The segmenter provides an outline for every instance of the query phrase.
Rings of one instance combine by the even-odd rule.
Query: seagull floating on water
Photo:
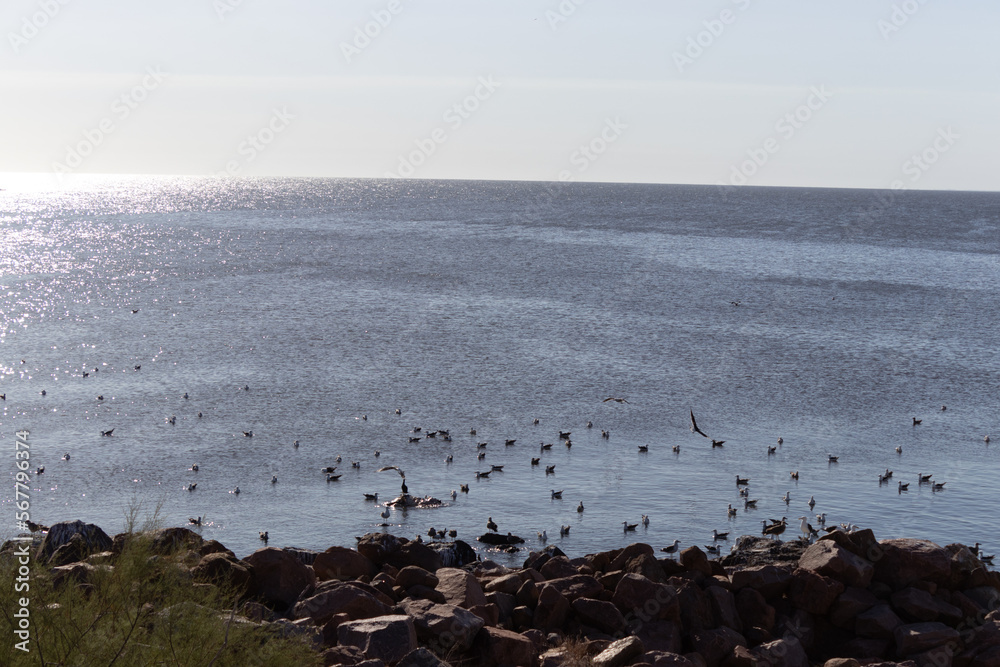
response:
[[[260,531],[259,534],[259,539],[265,543],[265,544],[269,541],[269,536],[267,531]]]
[[[547,540],[547,531],[543,530],[543,531],[537,533],[538,538],[540,542],[546,542]]]
[[[737,513],[737,509],[733,508],[731,504],[729,504],[728,507],[728,516],[730,517],[735,517]]]
[[[584,505],[582,501],[580,501],[577,508],[577,512],[580,513],[584,511]]]
[[[737,486],[742,485],[747,485],[749,482],[749,478],[741,478],[737,473],[736,478],[736,484]]]
[[[828,462],[831,463],[837,463],[839,459],[839,456],[836,456],[828,454]]]
[[[539,465],[540,463],[540,458],[538,457],[532,457],[531,460],[531,464],[532,466]]]
[[[545,471],[547,476],[549,474],[554,474],[555,469],[555,465],[550,465],[552,466],[546,466]]]
[[[238,486],[231,491],[229,492],[235,495],[239,495],[240,494],[240,490]]]
[[[613,401],[619,403],[630,403],[624,398],[613,397],[609,397],[605,399],[601,402],[606,402]]]
[[[366,500],[373,501],[377,501],[378,499],[378,494],[377,492],[372,494],[366,493],[363,494]]]
[[[912,419],[913,427],[922,423],[922,419],[919,419],[915,417],[913,417]]]
[[[797,471],[791,471],[789,474],[792,479],[797,480],[799,479],[799,472]]]
[[[672,545],[665,547],[661,548],[661,551],[672,554],[677,552],[680,544],[680,540],[675,539]]]
[[[650,450],[649,449],[648,445],[639,445],[637,450],[641,453],[646,453]]]
[[[726,441],[722,440],[718,440],[712,439],[711,443],[713,448],[720,447],[724,446],[723,445]]]
[[[107,437],[109,437],[113,435],[113,431],[116,429],[114,428],[111,429],[106,431],[101,431],[101,435]]]
[[[568,536],[569,532],[570,532],[571,526],[569,525],[562,526],[561,524],[560,529],[560,536],[563,537]]]
[[[723,533],[719,533],[717,530],[713,529],[713,540],[727,540],[729,533],[727,532]],[[731,509],[731,504],[730,507]]]
[[[720,549],[718,545],[705,545],[706,550],[709,554],[714,555],[719,555]]]
[[[649,525],[649,519],[647,515],[643,514],[642,516],[641,514],[641,522],[644,527],[648,527]]]
[[[791,499],[790,492],[786,492],[786,494],[781,498],[785,503],[787,505],[789,504]]]
[[[908,490],[909,484],[909,483],[898,482],[898,493],[901,493]]]
[[[561,490],[557,491],[553,490],[551,490],[551,498],[554,499],[561,499],[563,491]]]
[[[196,518],[190,517],[189,518],[189,524],[194,525],[201,526],[202,524],[202,517],[200,516]]]
[[[635,531],[638,525],[639,524],[628,524],[628,522],[627,521],[623,521],[623,532],[626,532]]]
[[[271,482],[273,484],[277,483],[278,481],[276,475],[272,475]]]
[[[342,476],[342,474],[329,474],[325,477],[327,482],[331,482],[338,481]]]
[[[813,509],[816,503],[816,502],[813,496],[810,496],[810,499],[808,504],[811,510]]]

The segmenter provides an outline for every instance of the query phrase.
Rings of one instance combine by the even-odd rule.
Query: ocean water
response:
[[[268,530],[272,546],[352,546],[356,535],[383,530],[408,537],[447,527],[477,547],[488,517],[538,549],[538,530],[572,556],[634,543],[711,545],[711,531],[759,535],[761,519],[789,517],[789,540],[803,515],[872,528],[879,538],[910,536],[1000,549],[995,486],[1000,460],[1000,194],[749,188],[648,185],[353,180],[106,177],[57,191],[0,183],[0,336],[0,451],[4,451],[0,536],[14,535],[15,430],[29,429],[31,470],[30,513],[37,523],[82,519],[119,532],[130,506],[174,526],[204,516],[203,536],[219,540],[242,556],[259,547],[258,531]],[[379,513],[401,486],[389,464],[404,469],[409,492],[443,499],[441,508]],[[744,510],[733,478],[745,476],[759,508]],[[707,434],[726,443],[719,449],[689,429],[689,410]],[[340,480],[329,484],[320,470],[341,455]],[[947,484],[940,493],[916,482],[920,472]],[[449,428],[452,442],[409,436]],[[528,551],[508,557],[481,549],[484,557],[518,563]],[[625,534],[621,522],[638,523],[645,513],[650,525]],[[877,475],[893,469],[892,483],[880,486]],[[505,468],[477,481],[492,464]],[[571,430],[572,449],[557,437]]]

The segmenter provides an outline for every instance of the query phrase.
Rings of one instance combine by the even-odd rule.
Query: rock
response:
[[[526,580],[518,590],[515,597],[519,605],[527,606],[532,608],[536,605],[540,591],[540,586],[538,586],[534,580]]]
[[[839,595],[844,592],[844,584],[834,579],[820,575],[813,571],[799,568],[793,572],[789,592],[789,597],[795,606],[812,614],[825,615]]]
[[[514,628],[523,629],[530,629],[533,623],[533,610],[527,606],[522,605],[514,608],[511,615],[511,623]]]
[[[251,587],[253,576],[253,568],[248,564],[237,560],[225,552],[214,552],[202,557],[199,563],[192,569],[191,573],[194,581],[200,583],[209,583],[214,584],[224,589],[230,589],[236,591],[246,591]]]
[[[450,667],[450,665],[437,657],[431,651],[426,648],[421,647],[414,650],[407,654],[397,663],[395,667]]]
[[[501,592],[486,593],[487,600],[498,609],[499,617],[498,624],[506,625],[512,616],[513,610],[517,605],[516,599],[513,595]]]
[[[485,593],[498,592],[502,592],[511,595],[515,595],[523,582],[521,575],[516,573],[511,573],[491,580],[485,585]]]
[[[477,538],[477,541],[493,546],[501,546],[521,544],[524,543],[524,539],[520,537],[508,533],[507,535],[501,535],[497,533],[486,533]]]
[[[316,555],[312,565],[318,581],[336,580],[345,581],[358,579],[363,576],[373,577],[378,569],[374,563],[356,551],[342,547],[332,546],[325,551]]]
[[[198,551],[201,556],[205,556],[214,553],[222,553],[226,554],[232,559],[237,560],[235,554],[221,543],[215,540],[204,541]]]
[[[446,604],[447,600],[443,594],[435,589],[424,585],[418,584],[406,589],[403,597],[407,598],[428,600],[440,604]]]
[[[930,650],[958,640],[960,635],[958,631],[941,623],[933,622],[904,625],[897,627],[894,633],[897,653],[902,656],[910,656]]]
[[[476,606],[487,604],[487,600],[481,586],[476,578],[471,574],[463,570],[454,568],[441,568],[436,571],[436,575],[439,580],[436,589],[444,595],[449,604],[457,605],[466,609]]]
[[[683,633],[680,624],[674,621],[654,619],[643,620],[639,625],[633,625],[633,633],[641,639],[647,650],[665,651],[678,654],[682,649],[683,643]]]
[[[355,647],[345,646],[335,646],[324,651],[322,655],[325,666],[353,666],[365,659],[363,652]]]
[[[558,556],[549,559],[542,565],[539,571],[546,580],[573,576],[579,573],[577,568],[571,564],[566,556]]]
[[[757,627],[769,632],[774,629],[776,618],[776,611],[757,590],[748,587],[741,590],[735,595],[737,610],[745,631],[750,628]]]
[[[894,646],[894,642],[886,639],[870,639],[855,637],[855,638],[840,645],[838,652],[846,657],[861,660],[881,659],[886,657],[890,652],[890,648]]]
[[[914,621],[933,621],[939,619],[946,623],[957,623],[961,621],[963,616],[958,608],[946,603],[927,592],[913,587],[908,587],[894,593],[891,597],[891,602],[894,609],[908,619]]]
[[[654,556],[644,553],[638,555],[631,559],[625,564],[624,569],[626,573],[638,574],[656,583],[664,583],[668,580],[663,567],[660,563]]]
[[[701,572],[707,576],[712,577],[712,571],[706,554],[698,546],[691,546],[682,551],[679,558],[681,564],[689,570]]]
[[[386,533],[367,533],[358,540],[357,548],[357,552],[379,567],[385,564],[389,555],[396,552],[403,545],[403,540],[393,535]]]
[[[475,606],[468,610],[483,619],[486,626],[495,627],[499,625],[500,611],[498,607],[491,603]]]
[[[610,602],[591,599],[581,597],[573,601],[571,605],[573,611],[581,622],[611,635],[618,633],[624,634],[626,627],[625,619],[616,606]]]
[[[99,526],[78,520],[71,522],[62,522],[54,524],[50,527],[35,555],[36,560],[44,563],[48,561],[59,547],[69,542],[75,534],[80,536],[78,542],[82,544],[82,556],[76,560],[81,560],[91,553],[113,550],[113,543],[111,539]]]
[[[951,554],[945,549],[930,541],[905,538],[879,541],[882,555],[875,563],[874,580],[885,583],[897,590],[921,580],[940,584],[947,583],[951,574]]]
[[[478,658],[475,664],[479,667],[492,667],[500,665],[535,665],[537,658],[538,652],[533,642],[520,634],[499,628],[485,627],[477,636],[473,650]]]
[[[840,595],[831,607],[829,613],[830,622],[835,626],[847,630],[854,630],[856,617],[879,603],[877,598],[866,589],[854,587],[849,587]]]
[[[969,666],[970,667],[1000,667],[1000,646],[988,648],[976,653]]]
[[[321,591],[294,604],[293,618],[312,618],[317,625],[325,624],[334,614],[347,614],[351,621],[389,615],[392,608],[380,600],[374,595],[350,583],[345,582],[325,586]]]
[[[436,552],[440,559],[441,567],[450,567],[459,568],[469,564],[477,562],[478,557],[474,549],[467,543],[461,540],[456,540],[453,542],[434,542],[427,545],[428,548]]]
[[[742,635],[728,628],[721,628],[710,630],[704,630],[691,634],[691,644],[695,651],[704,657],[708,667],[717,667],[732,654],[736,646],[746,646],[746,640]]]
[[[613,551],[609,554],[609,561],[605,569],[607,571],[624,570],[627,563],[638,556],[643,555],[655,556],[655,552],[652,546],[644,543],[633,543],[622,549]]]
[[[751,588],[759,592],[767,600],[780,598],[787,590],[791,580],[792,567],[788,566],[763,565],[745,568],[734,572],[731,579],[733,589],[737,591],[744,588]]]
[[[611,600],[624,616],[627,623],[632,624],[633,619],[645,617],[679,621],[681,610],[676,589],[670,586],[653,582],[643,576],[632,574],[626,574],[620,580]]]
[[[417,637],[413,619],[404,615],[389,615],[342,623],[337,629],[339,645],[358,647],[369,658],[379,659],[391,663],[401,660],[404,656],[417,648]]]
[[[630,664],[637,657],[644,653],[645,649],[642,643],[638,638],[633,636],[624,638],[614,642],[592,659],[591,664],[597,667],[623,667]]]
[[[385,561],[388,564],[401,569],[407,566],[417,566],[432,573],[443,566],[442,558],[437,552],[421,542],[410,541],[403,544],[396,550],[388,554]]]
[[[565,622],[570,608],[570,602],[553,587],[546,586],[541,589],[538,602],[534,612],[534,627],[544,631],[561,629]]]
[[[825,662],[823,667],[860,667],[860,663],[854,658],[831,658]]]
[[[51,582],[54,589],[59,589],[65,584],[71,582],[79,584],[84,584],[89,583],[92,576],[99,568],[89,563],[77,562],[71,564],[53,567],[51,570],[52,580]],[[107,565],[102,567],[107,569]]]
[[[78,562],[86,559],[88,554],[88,548],[84,539],[80,534],[73,534],[68,541],[59,546],[52,554],[47,563],[49,566],[56,567],[63,566]]]
[[[303,564],[293,556],[277,548],[263,548],[249,555],[243,561],[253,568],[253,587],[250,593],[274,605],[281,611],[292,606],[306,587],[315,583],[315,575],[311,568]]]
[[[879,639],[893,639],[897,628],[902,626],[902,622],[887,604],[879,604],[858,616],[855,625],[855,633],[861,637]]]
[[[470,611],[451,604],[437,604],[423,600],[404,600],[398,607],[412,618],[419,638],[440,654],[445,654],[457,647],[459,651],[469,650],[477,635],[485,624],[482,618]]]
[[[808,547],[799,560],[798,567],[839,581],[846,586],[853,586],[861,588],[867,588],[874,574],[874,567],[871,563],[832,541],[822,540]]]
[[[434,589],[440,581],[438,577],[424,569],[414,566],[408,566],[399,570],[395,578],[395,584],[405,589],[410,589],[411,587],[419,585]]]
[[[710,586],[705,589],[705,594],[709,601],[716,626],[725,626],[741,633],[743,629],[743,625],[736,607],[735,597],[731,592],[720,586]]]
[[[543,587],[551,587],[559,591],[567,600],[572,601],[581,597],[595,598],[605,590],[603,586],[594,576],[579,574],[573,576],[550,580],[545,583]]]
[[[684,631],[688,634],[702,630],[711,628],[715,626],[715,619],[708,596],[703,592],[701,588],[690,580],[676,578],[671,580],[675,585],[680,612],[680,620]]]
[[[150,549],[154,554],[169,555],[181,549],[199,550],[203,545],[205,540],[200,535],[185,527],[171,527],[156,530],[148,534],[151,539]]]
[[[809,667],[810,663],[806,653],[800,642],[793,638],[789,639],[781,639],[770,642],[751,649],[751,653],[756,659],[756,664],[774,667]]]

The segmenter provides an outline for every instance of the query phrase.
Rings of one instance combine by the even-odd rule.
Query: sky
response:
[[[4,0],[0,14],[0,171],[49,173],[60,182],[95,173],[533,180],[972,190],[1000,190],[1000,39],[1000,4],[993,0],[296,0],[128,0]]]

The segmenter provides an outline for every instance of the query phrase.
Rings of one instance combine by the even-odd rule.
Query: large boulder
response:
[[[367,658],[381,660],[387,663],[393,663],[400,660],[406,655],[417,648],[417,638],[413,619],[405,615],[389,615],[348,622],[340,624],[337,629],[338,643],[343,646],[352,646],[361,650]]]
[[[295,556],[277,548],[263,548],[249,555],[242,560],[252,567],[254,573],[252,594],[273,605],[279,612],[291,607],[305,588],[315,583],[315,575],[312,568],[301,563]]]
[[[191,571],[194,581],[200,583],[211,583],[226,589],[230,589],[241,593],[247,591],[251,586],[253,575],[252,566],[236,559],[225,552],[214,552],[202,557],[200,561]]]
[[[838,580],[846,586],[865,588],[870,584],[874,571],[874,567],[871,563],[832,541],[823,540],[817,542],[809,547],[799,559],[798,565],[800,569],[808,570]]]
[[[151,538],[150,549],[155,554],[169,555],[181,549],[199,551],[204,544],[204,540],[200,535],[185,527],[169,527],[153,531],[147,535]]]
[[[926,581],[945,585],[951,577],[951,552],[932,542],[924,540],[904,538],[880,541],[881,557],[875,561],[874,580],[884,583],[896,590],[906,587],[918,581]]]
[[[318,581],[334,580],[347,581],[357,579],[363,576],[373,577],[379,570],[376,565],[357,551],[337,546],[332,546],[325,551],[316,555],[312,565]]]
[[[830,609],[829,614],[829,620],[836,627],[847,630],[854,630],[856,618],[880,602],[871,592],[866,589],[854,587],[849,587],[839,596]]]
[[[746,646],[747,642],[743,636],[730,628],[717,628],[719,629],[703,630],[692,634],[691,644],[696,652],[703,656],[708,667],[718,667],[732,654],[737,646]]]
[[[807,655],[801,643],[795,638],[781,639],[763,644],[750,650],[756,665],[767,665],[771,667],[809,667],[810,663]]]
[[[742,632],[743,625],[736,606],[735,596],[728,590],[720,586],[713,585],[705,589],[705,594],[709,601],[715,621],[715,625],[728,627],[738,632]]]
[[[844,592],[844,584],[834,579],[820,575],[811,570],[803,569],[797,569],[793,573],[789,591],[789,597],[794,605],[798,608],[817,615],[825,615],[839,595]]]
[[[344,583],[324,584],[319,587],[320,591],[300,601],[294,606],[293,615],[296,619],[312,618],[317,625],[323,625],[337,614],[345,614],[351,621],[389,615],[392,608],[371,592],[351,583]]]
[[[897,627],[894,633],[897,653],[902,656],[910,656],[928,651],[958,640],[960,636],[958,631],[941,623],[933,622],[904,625]]]
[[[82,556],[76,560],[81,560],[92,553],[97,553],[112,550],[113,543],[111,538],[97,525],[77,520],[72,522],[62,522],[54,524],[50,527],[36,553],[35,560],[42,562],[47,562],[59,547],[69,542],[75,535],[79,535],[78,542],[81,546]]]
[[[478,560],[478,556],[473,548],[467,543],[461,540],[456,540],[453,542],[434,542],[427,545],[428,548],[436,552],[440,558],[442,567],[448,567],[459,568],[468,564],[474,563]]]
[[[561,593],[567,600],[572,601],[581,597],[594,598],[601,594],[605,589],[598,580],[589,575],[578,574],[568,577],[555,579],[545,582],[544,587],[552,587]]]
[[[565,622],[570,609],[570,602],[553,587],[546,586],[542,588],[533,618],[534,627],[543,631],[551,631],[561,629]]]
[[[433,648],[438,653],[444,655],[456,648],[460,651],[468,650],[485,624],[482,618],[470,611],[452,604],[438,604],[425,600],[404,600],[398,607],[412,618],[419,638]]]
[[[495,627],[485,627],[477,634],[473,651],[477,657],[475,664],[479,667],[495,667],[501,665],[533,665],[537,662],[538,651],[534,643],[529,639],[521,634]]]
[[[387,533],[368,533],[358,539],[357,551],[363,556],[380,567],[385,564],[388,556],[396,551],[401,547],[405,540]]]
[[[637,619],[647,619],[652,618],[679,621],[681,612],[676,589],[670,585],[656,583],[637,574],[627,574],[622,577],[614,591],[612,601],[621,612],[630,625]]]
[[[591,664],[597,667],[623,667],[632,663],[634,659],[645,653],[645,648],[639,637],[631,636],[619,640],[612,643],[592,659]]]
[[[743,568],[734,572],[731,578],[732,588],[737,591],[744,588],[751,588],[759,592],[765,599],[770,600],[780,598],[787,590],[791,580],[792,567],[787,566],[763,565]]]
[[[908,619],[917,622],[926,622],[940,620],[949,624],[957,624],[963,619],[963,613],[956,607],[943,601],[924,590],[911,587],[892,593],[891,602],[894,609]]]
[[[573,601],[571,605],[573,611],[581,623],[588,625],[610,635],[614,635],[620,633],[624,634],[626,627],[625,619],[614,603],[581,597]]]
[[[879,604],[858,615],[855,624],[855,631],[858,636],[873,639],[894,639],[896,629],[902,625],[902,621],[887,604]]]
[[[468,609],[477,606],[488,604],[485,594],[479,582],[471,573],[455,568],[439,568],[434,575],[439,579],[436,589],[444,595],[447,602]]]

